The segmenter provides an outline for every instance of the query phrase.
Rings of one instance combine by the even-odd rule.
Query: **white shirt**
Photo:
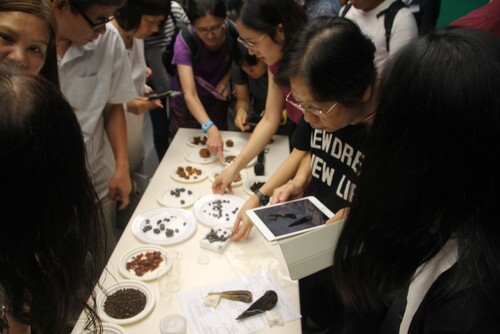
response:
[[[83,46],[72,44],[59,63],[59,74],[62,92],[67,99],[74,108],[85,138],[87,153],[88,166],[94,186],[100,198],[104,198],[108,192],[108,183],[115,170],[115,162],[113,152],[104,127],[103,109],[107,103],[114,104],[121,104],[134,98],[136,94],[132,84],[130,66],[125,56],[125,48],[122,39],[114,29],[108,29],[112,25],[108,23],[106,32],[95,40]]]
[[[453,266],[458,261],[458,247],[456,239],[450,239],[438,253],[431,259],[427,262],[421,265],[415,272],[408,290],[406,308],[402,320],[399,333],[404,334],[408,333],[412,319],[433,283],[439,278],[439,276]]]
[[[353,5],[347,12],[345,17],[357,23],[363,33],[372,39],[376,49],[374,62],[380,78],[386,63],[389,58],[410,41],[418,35],[418,28],[414,17],[409,8],[401,8],[396,15],[393,24],[390,41],[390,51],[387,53],[384,20],[384,14],[377,18],[377,14],[389,7],[395,0],[385,0],[373,10],[367,12],[357,9]],[[343,7],[340,12],[342,13],[344,9]]]
[[[136,115],[127,111],[126,103],[124,103],[124,107],[127,126],[128,152],[129,167],[131,172],[136,171],[142,173],[142,163],[144,156],[143,127],[144,114]],[[144,43],[142,39],[133,38],[132,46],[130,49],[126,49],[126,52],[131,69],[131,79],[135,88],[135,96],[144,96],[144,88],[146,81],[146,73],[147,67],[144,54]],[[110,29],[115,30],[119,34],[118,30],[114,25],[110,25]]]

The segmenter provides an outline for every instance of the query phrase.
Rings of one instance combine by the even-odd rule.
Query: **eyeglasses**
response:
[[[193,28],[194,31],[204,35],[208,35],[210,33],[215,34],[219,32],[224,26],[224,22],[220,23],[209,28]]]
[[[116,15],[113,15],[98,22],[95,22],[89,18],[79,6],[73,1],[69,0],[70,3],[76,10],[85,20],[90,26],[93,30],[97,30],[104,26],[107,23],[111,21],[115,18]]]
[[[251,42],[240,37],[237,38],[238,42],[239,42],[244,45],[247,49],[256,50],[256,45],[265,37],[266,33],[263,33],[255,42]]]
[[[337,104],[337,102],[332,105],[326,112],[313,106],[309,105],[301,104],[294,100],[293,96],[290,91],[285,98],[286,102],[290,103],[291,105],[300,110],[304,113],[306,110],[311,113],[318,116],[323,116],[331,112],[333,109]]]

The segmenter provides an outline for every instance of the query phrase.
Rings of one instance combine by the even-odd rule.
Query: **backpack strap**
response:
[[[229,46],[229,54],[231,61],[234,61],[238,46],[238,42],[237,40],[239,36],[239,33],[236,26],[234,22],[228,19],[225,24],[226,24],[227,36],[227,42]]]
[[[408,7],[400,0],[396,0],[398,1],[393,2],[388,8],[382,11],[377,14],[377,18],[383,15],[384,15],[384,22],[386,42],[386,49],[389,53],[390,48],[390,44],[391,32],[395,17],[400,9],[404,7]]]
[[[183,40],[188,47],[190,51],[192,59],[193,65],[199,61],[199,57],[198,46],[195,38],[192,32],[189,27],[190,26],[185,26],[180,32]]]
[[[353,5],[349,2],[347,2],[344,7],[339,14],[339,17],[345,17],[345,16],[351,7]]]

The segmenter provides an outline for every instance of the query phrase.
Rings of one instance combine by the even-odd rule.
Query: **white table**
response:
[[[201,130],[180,128],[153,177],[149,185],[124,231],[107,265],[108,272],[104,271],[101,277],[101,282],[105,287],[125,278],[119,273],[117,266],[123,255],[131,249],[145,244],[136,239],[131,230],[132,222],[136,216],[148,210],[161,207],[157,200],[157,194],[160,189],[166,186],[177,185],[181,186],[186,184],[176,182],[170,176],[171,169],[186,162],[184,156],[187,150],[193,149],[186,144],[186,139],[202,135]],[[199,241],[209,232],[210,228],[198,223],[197,231],[191,238],[179,244],[168,246],[163,246],[167,251],[174,250],[182,254],[182,260],[178,262],[182,278],[182,290],[190,289],[238,278],[238,274],[223,254],[216,253],[200,248]],[[157,280],[146,282],[157,296],[155,306],[152,312],[142,320],[128,325],[122,325],[129,334],[142,334],[159,333],[159,322],[165,315],[174,313],[183,314],[182,308],[176,297],[167,302],[158,296],[158,284]],[[267,146],[269,150],[265,156],[265,175],[270,176],[289,154],[288,137],[275,135],[272,143]],[[279,246],[267,243],[257,230],[255,228],[247,240],[238,242],[231,242],[225,252],[240,248],[247,251],[254,245],[261,249],[264,245],[277,258],[285,273],[287,273]],[[300,319],[286,323],[284,326],[276,326],[263,331],[263,333],[301,333]],[[299,297],[297,281],[290,281],[283,287],[294,305],[299,309]],[[211,194],[211,182],[208,178],[204,181],[188,185],[195,187],[199,193],[200,197]],[[249,138],[249,134],[237,132],[222,131],[223,138]],[[233,187],[234,194],[246,199],[249,195],[243,190],[243,186]],[[204,265],[199,263],[200,256],[208,257],[209,263]],[[79,321],[72,332],[76,334],[81,332],[81,322]],[[218,161],[204,166],[210,169],[220,165]],[[255,176],[254,171],[252,167],[246,169],[249,177]],[[191,333],[188,325],[187,333]],[[191,212],[192,207],[186,209]]]

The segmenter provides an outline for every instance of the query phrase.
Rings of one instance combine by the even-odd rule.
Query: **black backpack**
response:
[[[397,0],[391,4],[388,8],[382,11],[377,14],[377,18],[384,15],[384,23],[386,42],[386,49],[389,53],[390,47],[390,40],[392,28],[394,21],[396,15],[400,9],[407,6],[401,0]],[[342,10],[339,16],[344,18],[351,7],[352,5],[350,2],[345,5],[344,10]]]
[[[174,14],[170,13],[170,16],[173,22],[174,26],[174,33],[169,43],[166,47],[162,54],[162,60],[167,72],[171,75],[174,75],[176,72],[176,65],[171,64],[174,52],[174,48],[175,40],[177,35],[183,28],[188,27],[186,23],[181,21],[177,21]]]
[[[175,36],[180,31],[181,36],[191,52],[193,69],[199,61],[200,55],[196,40],[188,26],[184,23],[178,24],[172,16],[175,26]],[[231,61],[234,60],[234,56],[237,51],[237,39],[239,34],[235,24],[230,20],[225,20],[226,32],[226,43],[229,43],[229,54]],[[170,75],[174,75],[176,72],[176,65],[171,64],[173,56],[173,46],[175,42],[175,37],[174,38],[163,54],[163,62],[165,67]]]

